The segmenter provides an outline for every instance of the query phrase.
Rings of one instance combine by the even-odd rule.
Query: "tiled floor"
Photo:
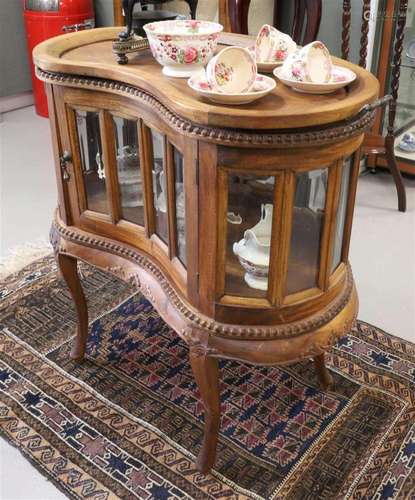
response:
[[[397,212],[397,200],[393,181],[388,173],[379,173],[375,175],[367,174],[360,176],[350,255],[360,299],[360,318],[376,325],[389,332],[415,342],[415,179],[406,178],[408,201],[408,212],[404,214]],[[3,121],[0,126],[0,256],[6,256],[11,248],[36,240],[47,238],[52,213],[56,203],[56,192],[48,120],[35,116],[33,108],[29,107],[3,115]],[[0,440],[0,496],[1,500],[22,499],[56,499],[64,497],[23,459],[18,451]]]

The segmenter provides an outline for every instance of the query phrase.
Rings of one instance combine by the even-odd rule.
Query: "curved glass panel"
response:
[[[235,296],[265,298],[267,294],[270,256],[275,177],[248,175],[228,175],[228,189],[227,230],[225,265],[225,294]]]
[[[184,265],[186,265],[186,245],[185,222],[185,203],[184,180],[184,161],[183,156],[177,149],[173,147],[174,174],[175,182],[175,197],[176,221],[177,256]]]
[[[164,144],[164,137],[159,133],[151,129],[152,147],[152,162],[153,196],[155,220],[155,226],[156,234],[168,245],[168,228],[167,205],[168,196],[167,193],[167,183],[165,163]]]
[[[349,190],[351,167],[353,163],[353,156],[344,161],[342,170],[342,174],[340,194],[339,203],[336,216],[336,226],[331,268],[331,272],[335,270],[341,261],[342,252],[344,236],[344,231],[346,216]]]
[[[117,166],[118,181],[121,211],[121,217],[128,221],[144,226],[144,207],[143,190],[139,156],[138,132],[136,121],[113,116],[114,131],[115,137],[115,150]]]
[[[108,214],[108,204],[105,179],[105,172],[103,160],[101,139],[100,134],[99,113],[92,111],[76,110],[75,112],[82,172],[84,181],[87,209],[101,213]]]
[[[295,196],[292,223],[292,231],[287,273],[286,290],[287,295],[317,286],[320,257],[320,244],[323,225],[327,189],[328,175],[328,169],[321,169],[302,173],[296,175]]]

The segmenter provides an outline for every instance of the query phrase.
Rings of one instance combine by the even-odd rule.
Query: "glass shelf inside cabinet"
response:
[[[153,197],[155,220],[155,226],[156,234],[168,245],[168,227],[167,204],[168,199],[167,188],[167,183],[165,161],[165,153],[164,136],[151,128],[152,154],[152,173]]]
[[[117,167],[118,184],[121,210],[121,217],[126,220],[142,226],[144,226],[144,207],[143,190],[139,154],[139,148],[137,122],[119,117],[113,116],[113,120],[115,139],[115,151]]]
[[[76,110],[75,112],[80,158],[85,190],[86,204],[86,208],[93,211],[106,214],[108,213],[108,205],[102,149],[99,120],[99,113],[94,111]]]
[[[328,169],[321,169],[312,171],[296,174],[294,206],[293,210],[291,240],[287,271],[286,294],[290,294],[307,289],[316,287],[318,277],[320,258],[320,244],[323,225],[328,176]]]
[[[275,176],[235,175],[228,175],[228,199],[226,231],[225,294],[233,296],[263,298],[267,297],[273,214],[273,207],[275,184]]]

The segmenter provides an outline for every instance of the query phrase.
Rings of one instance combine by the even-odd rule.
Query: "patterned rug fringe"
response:
[[[21,245],[12,248],[5,257],[0,258],[0,281],[4,280],[10,275],[16,273],[26,266],[52,252],[52,248],[49,242],[44,238],[40,238],[40,239]]]

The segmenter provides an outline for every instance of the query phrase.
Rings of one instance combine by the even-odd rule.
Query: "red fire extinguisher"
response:
[[[48,117],[47,100],[43,83],[36,77],[32,57],[33,48],[39,43],[54,36],[74,31],[93,28],[95,24],[93,5],[93,0],[24,0],[24,13],[25,25],[27,36],[27,43],[31,65],[32,82],[35,102],[35,108],[38,115]]]

